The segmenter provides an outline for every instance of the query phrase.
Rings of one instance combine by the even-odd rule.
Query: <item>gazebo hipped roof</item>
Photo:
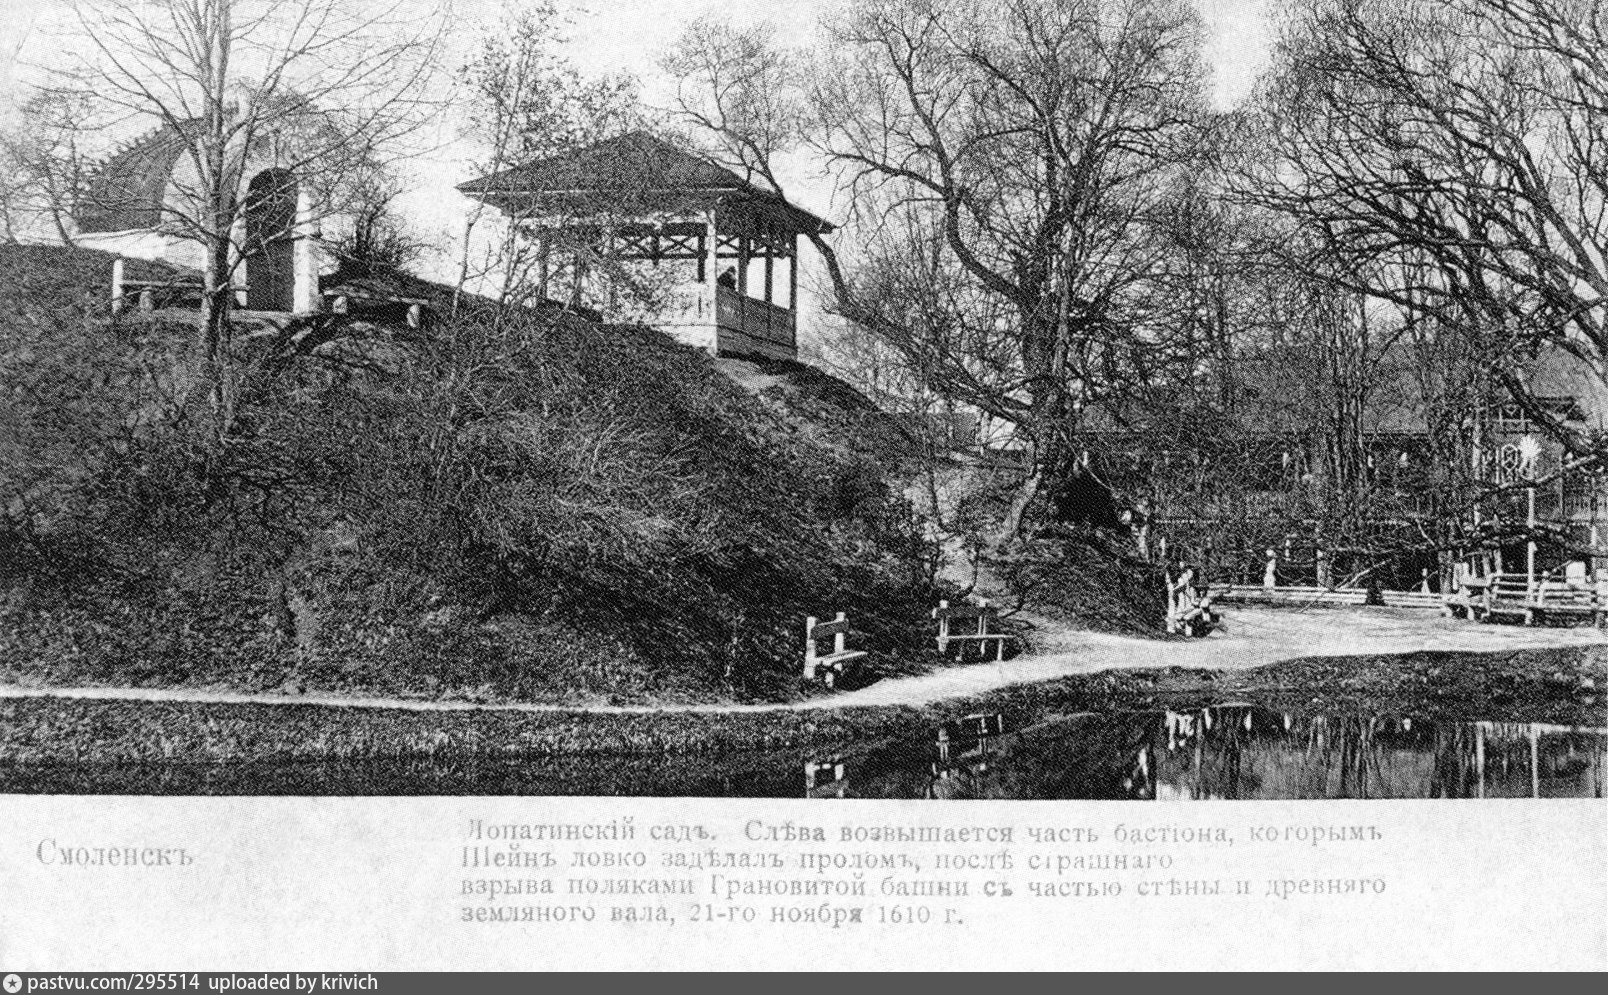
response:
[[[463,194],[485,201],[512,215],[529,216],[557,206],[605,209],[640,207],[646,211],[672,211],[698,205],[746,206],[776,225],[795,232],[828,233],[836,226],[713,162],[681,150],[645,132],[636,132],[514,167],[457,186]]]

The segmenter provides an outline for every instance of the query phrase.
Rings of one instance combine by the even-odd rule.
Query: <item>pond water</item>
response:
[[[1434,722],[1402,717],[1285,713],[1244,705],[1224,705],[1192,711],[1068,716],[1014,731],[989,729],[993,717],[979,716],[935,732],[925,765],[913,765],[914,743],[866,753],[806,769],[807,793],[817,796],[855,797],[1110,799],[1173,801],[1239,799],[1603,797],[1608,754],[1608,729],[1491,722]]]
[[[609,794],[683,796],[1193,800],[1248,799],[1603,797],[1608,754],[1608,729],[1487,721],[1434,721],[1402,716],[1281,712],[1244,704],[1224,704],[1195,710],[1062,715],[1017,728],[1009,715],[976,715],[905,740],[884,740],[815,756],[792,751],[746,752],[719,756],[436,757],[234,763],[29,764],[0,762],[0,792],[53,793],[323,795],[480,795]]]

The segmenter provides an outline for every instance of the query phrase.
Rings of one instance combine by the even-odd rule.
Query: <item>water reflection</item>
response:
[[[835,768],[831,797],[1056,798],[1154,800],[1255,799],[1602,797],[1608,730],[1500,722],[1430,722],[1404,717],[1286,713],[1244,704],[1226,704],[1194,711],[1068,716],[1007,733],[999,716],[988,717],[993,724],[967,727],[981,716],[936,730],[931,742],[889,744],[841,762]]]
[[[805,765],[805,789],[806,797],[845,797],[848,785],[845,775],[846,765],[842,757],[834,757],[824,761],[808,761]]]
[[[328,795],[620,795],[851,798],[855,797],[1181,800],[1248,799],[1604,797],[1603,772],[1608,763],[1608,729],[1502,722],[1447,722],[1397,716],[1282,712],[1238,702],[1194,710],[1065,715],[1025,722],[995,713],[971,715],[908,739],[855,745],[808,756],[794,749],[713,753],[534,756],[515,754],[379,757],[338,760],[267,759],[244,763],[29,763],[0,759],[0,793]]]
[[[983,797],[981,791],[989,770],[990,744],[1004,733],[1003,716],[997,713],[971,715],[956,723],[939,727],[936,733],[936,758],[931,765],[932,774],[925,796],[932,799]]]

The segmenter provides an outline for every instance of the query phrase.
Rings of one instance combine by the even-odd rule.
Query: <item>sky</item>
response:
[[[783,39],[805,39],[819,16],[844,0],[750,0],[742,4],[727,0],[559,0],[573,15],[571,56],[583,70],[600,73],[627,70],[640,78],[648,102],[664,102],[668,95],[657,67],[658,56],[689,21],[705,13],[729,17],[740,25],[764,20],[774,23]],[[1207,56],[1214,71],[1214,96],[1218,106],[1231,107],[1248,93],[1267,56],[1269,30],[1268,19],[1274,0],[1193,0],[1208,28]],[[425,236],[447,239],[460,229],[469,203],[452,188],[474,174],[470,154],[455,139],[456,122],[445,114],[438,122],[432,151],[409,165],[410,191],[403,204]],[[48,25],[67,6],[67,0],[0,0],[7,10],[0,20],[0,93],[15,94],[28,77],[30,64],[48,62],[54,45]],[[802,164],[782,178],[790,198],[828,218],[841,213],[830,183]],[[452,0],[456,25],[472,29],[453,32],[464,41],[477,34],[471,26],[490,17],[500,0]],[[417,0],[422,7],[435,8],[437,0]]]

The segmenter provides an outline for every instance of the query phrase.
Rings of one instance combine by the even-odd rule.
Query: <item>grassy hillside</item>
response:
[[[897,456],[898,428],[846,387],[794,369],[780,381],[808,389],[752,392],[721,373],[710,358],[643,328],[607,327],[560,314],[502,313],[477,301],[422,332],[326,318],[282,331],[255,329],[235,341],[227,428],[220,438],[190,387],[189,328],[137,318],[112,323],[86,304],[109,285],[111,257],[67,248],[0,247],[0,384],[0,681],[351,690],[408,695],[557,701],[748,700],[797,696],[803,617],[847,610],[863,630],[878,673],[926,666],[925,611],[936,595],[919,582],[920,535],[881,466]],[[451,312],[446,291],[418,285],[436,299],[438,314]]]

